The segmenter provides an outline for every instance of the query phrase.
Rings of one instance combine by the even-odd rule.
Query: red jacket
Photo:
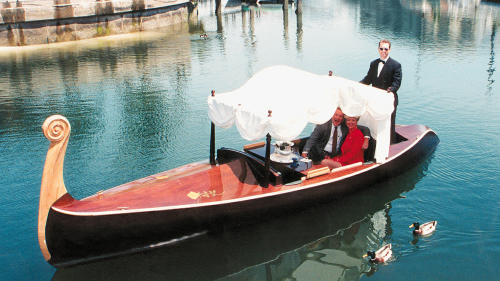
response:
[[[349,132],[341,148],[341,154],[332,160],[339,162],[344,166],[359,162],[364,162],[364,150],[362,150],[362,146],[364,142],[364,135],[360,130],[356,128],[351,132]]]

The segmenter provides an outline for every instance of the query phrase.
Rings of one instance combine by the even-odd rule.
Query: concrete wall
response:
[[[0,26],[0,46],[20,46],[72,41],[110,35],[129,33],[159,28],[187,21],[189,0],[160,1],[156,0],[116,0],[109,1],[73,0],[34,0],[19,2],[2,2],[0,11],[1,15]]]

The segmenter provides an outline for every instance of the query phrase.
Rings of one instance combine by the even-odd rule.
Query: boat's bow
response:
[[[63,178],[63,170],[64,158],[70,133],[70,125],[68,121],[65,117],[58,115],[54,115],[46,119],[42,127],[45,137],[51,141],[47,154],[43,172],[40,196],[38,227],[38,236],[40,247],[44,257],[48,261],[51,257],[46,242],[46,237],[45,232],[48,214],[52,204],[62,196],[67,193]]]

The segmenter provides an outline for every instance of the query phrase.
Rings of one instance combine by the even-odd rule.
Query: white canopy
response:
[[[218,94],[208,97],[209,117],[214,124],[223,128],[228,128],[235,124],[242,137],[251,141],[261,139],[269,133],[276,140],[292,140],[298,137],[308,123],[321,124],[331,119],[337,107],[341,108],[347,116],[361,116],[359,124],[369,127],[373,138],[377,140],[377,145],[375,156],[378,162],[384,161],[388,155],[390,140],[390,122],[391,114],[394,109],[393,105],[394,97],[385,91],[337,76],[319,75],[307,72],[286,66],[272,66],[257,73],[240,88],[230,92]],[[271,117],[268,117],[268,110],[272,111]]]

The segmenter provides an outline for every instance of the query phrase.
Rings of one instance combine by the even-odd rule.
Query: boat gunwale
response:
[[[207,207],[219,205],[224,205],[276,196],[305,190],[316,187],[320,185],[326,185],[343,180],[385,165],[398,158],[416,145],[430,132],[436,134],[434,131],[426,126],[424,126],[426,129],[419,133],[418,137],[413,140],[409,139],[403,142],[408,142],[404,149],[387,159],[381,163],[376,163],[365,166],[364,168],[342,176],[331,179],[316,182],[309,184],[305,183],[301,183],[302,186],[296,186],[282,190],[278,190],[256,195],[252,195],[243,197],[217,201],[169,206],[149,208],[125,209],[113,210],[107,211],[85,212],[69,211],[53,205],[50,207],[55,211],[68,215],[79,216],[102,216],[124,214],[129,214],[166,211],[173,210],[177,210]],[[325,175],[328,176],[336,172],[334,171]],[[268,188],[275,188],[274,186]]]

